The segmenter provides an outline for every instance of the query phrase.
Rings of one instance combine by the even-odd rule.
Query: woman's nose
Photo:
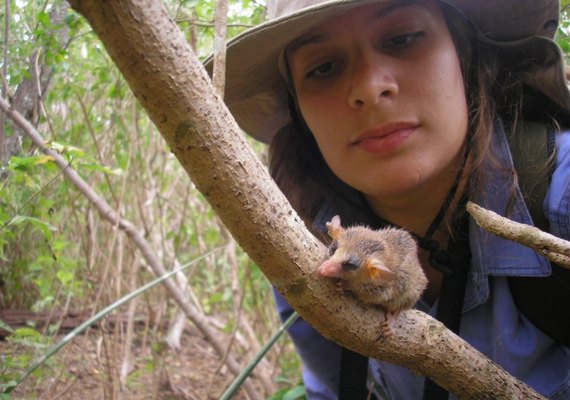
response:
[[[389,66],[384,66],[376,60],[362,60],[355,67],[352,72],[350,89],[348,97],[349,105],[353,108],[359,109],[366,106],[375,105],[398,94],[399,88],[395,77]]]

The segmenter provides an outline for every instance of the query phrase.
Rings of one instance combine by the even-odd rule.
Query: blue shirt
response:
[[[507,280],[507,276],[546,276],[550,274],[549,262],[529,248],[497,237],[482,230],[471,220],[470,227],[470,243],[472,258],[461,323],[460,336],[515,377],[525,382],[543,395],[555,400],[570,399],[570,349],[556,343],[533,325],[516,307],[512,298]],[[300,319],[288,330],[303,361],[303,374],[308,399],[335,399],[337,393],[341,348],[323,337],[306,322]],[[550,187],[544,201],[544,211],[549,222],[551,233],[566,240],[570,240],[570,132],[556,134],[557,148],[556,163]],[[369,373],[378,392],[384,392],[386,398],[398,400],[422,399],[424,378],[403,367],[370,358]],[[511,175],[496,168],[490,168],[479,195],[473,196],[472,201],[502,215],[506,214],[507,204],[512,195]],[[504,171],[512,171],[512,160],[505,135],[497,130],[493,143],[500,163],[505,167]],[[522,223],[532,224],[531,216],[517,187],[509,219]],[[333,201],[325,204],[315,222],[317,228],[339,211]],[[276,293],[276,301],[281,317],[286,318],[293,311],[283,297]],[[437,303],[430,307],[421,299],[417,308],[435,317]]]

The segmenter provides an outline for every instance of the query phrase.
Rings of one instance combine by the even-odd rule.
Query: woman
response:
[[[410,231],[418,238],[420,260],[430,283],[416,308],[440,318],[476,348],[541,393],[554,399],[570,399],[570,350],[541,331],[517,308],[509,284],[511,277],[550,275],[549,262],[524,247],[485,234],[465,217],[464,205],[467,198],[519,222],[532,223],[517,183],[507,140],[528,121],[535,121],[553,131],[569,124],[570,96],[565,85],[561,54],[551,39],[557,27],[558,1],[496,1],[483,4],[474,0],[353,1],[277,0],[268,7],[273,20],[241,35],[229,44],[226,102],[242,128],[258,140],[271,143],[271,173],[298,212],[317,233],[324,231],[324,223],[337,213],[344,223],[374,226],[397,225]],[[306,392],[310,399],[337,398],[342,349],[323,338],[302,320],[289,330],[303,361]],[[446,398],[443,393],[407,369],[373,359],[368,363],[369,385],[377,397],[395,399]],[[557,154],[544,209],[552,233],[568,239],[568,199],[570,135],[556,133]],[[293,311],[277,293],[277,305],[283,318]],[[448,286],[461,286],[464,294],[450,298]],[[542,170],[545,180],[551,169],[545,162]],[[451,273],[463,265],[470,265],[464,273]]]

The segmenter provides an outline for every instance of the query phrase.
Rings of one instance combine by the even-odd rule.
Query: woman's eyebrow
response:
[[[301,48],[310,45],[323,43],[330,40],[334,35],[328,32],[324,32],[322,33],[310,34],[304,35],[296,39],[287,46],[287,53],[290,55],[297,51]],[[376,22],[387,17],[391,14],[402,9],[417,5],[424,6],[419,0],[405,0],[401,1],[393,2],[370,16],[370,21]]]
[[[287,53],[292,54],[297,51],[301,48],[308,45],[315,44],[323,43],[327,41],[331,40],[332,35],[329,33],[319,33],[311,35],[304,35],[296,39],[290,44],[287,47]]]

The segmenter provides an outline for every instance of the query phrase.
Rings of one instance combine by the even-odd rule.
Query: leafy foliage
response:
[[[567,57],[570,52],[570,1],[566,0],[561,1],[561,16],[556,41],[563,51],[566,56]]]

